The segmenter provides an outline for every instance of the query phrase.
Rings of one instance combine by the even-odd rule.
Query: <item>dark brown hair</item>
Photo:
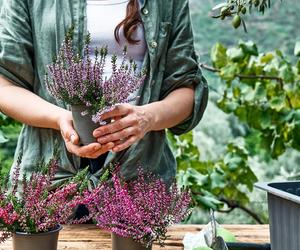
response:
[[[120,42],[119,32],[121,27],[123,26],[124,35],[127,40],[130,44],[135,44],[139,42],[139,40],[136,40],[132,38],[133,35],[137,28],[138,24],[142,22],[139,12],[139,8],[138,1],[136,0],[129,0],[127,7],[126,16],[124,20],[120,23],[119,23],[115,29],[114,34],[115,38],[118,43]]]

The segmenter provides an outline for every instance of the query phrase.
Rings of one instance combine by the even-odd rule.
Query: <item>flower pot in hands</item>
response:
[[[96,138],[93,135],[93,131],[100,126],[98,123],[94,123],[92,120],[92,116],[89,114],[82,115],[83,112],[87,109],[85,105],[72,105],[71,108],[73,119],[74,127],[76,131],[79,136],[81,145],[87,145],[91,143],[96,142]]]
[[[13,249],[14,250],[57,250],[57,247],[59,231],[63,228],[59,224],[56,228],[50,231],[41,233],[31,234],[27,233],[19,232],[14,233],[12,237]]]
[[[116,235],[118,234],[112,233],[112,250],[152,250],[152,246],[147,247],[138,242],[136,242],[131,238],[126,238]]]

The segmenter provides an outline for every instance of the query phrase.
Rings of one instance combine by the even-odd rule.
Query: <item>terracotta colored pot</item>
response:
[[[121,237],[112,232],[112,250],[152,250],[152,246],[148,247],[146,247],[140,243],[134,241],[134,239]]]
[[[31,234],[20,232],[14,233],[12,239],[13,246],[13,250],[57,250],[57,246],[58,240],[59,231],[63,228],[60,224],[57,228],[48,232],[41,233]]]

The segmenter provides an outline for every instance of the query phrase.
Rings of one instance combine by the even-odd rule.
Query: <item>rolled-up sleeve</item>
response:
[[[8,0],[3,0],[0,13],[0,75],[4,77],[13,83],[21,87],[23,87],[31,91],[33,90],[34,73],[33,62],[33,51],[32,32],[28,10],[27,1],[19,0],[12,1]]]
[[[181,87],[193,86],[195,91],[193,112],[186,120],[174,127],[170,128],[170,131],[175,134],[182,134],[191,130],[200,122],[206,107],[208,99],[208,88],[206,79],[204,78],[200,69],[195,51],[193,33],[191,24],[188,0],[178,0],[174,2],[174,11],[173,26],[171,34],[170,43],[168,47],[167,57],[163,85],[162,83],[161,100],[172,91]]]

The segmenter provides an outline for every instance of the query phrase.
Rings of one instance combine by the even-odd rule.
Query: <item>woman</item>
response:
[[[59,141],[61,150],[61,166],[57,174],[57,181],[72,177],[85,163],[85,158],[92,159],[90,179],[96,184],[104,166],[112,162],[119,162],[122,166],[121,172],[127,179],[135,176],[136,166],[140,165],[163,177],[166,181],[170,181],[176,174],[176,163],[167,142],[165,129],[169,128],[174,134],[182,134],[194,128],[200,120],[206,107],[208,91],[206,82],[199,69],[194,49],[191,25],[187,0],[95,0],[91,1],[79,0],[66,1],[52,0],[47,1],[35,0],[3,0],[0,21],[0,108],[3,113],[24,123],[15,153],[23,152],[22,172],[30,173],[33,166],[43,158],[47,160],[52,156],[54,141]],[[81,47],[87,30],[91,30],[92,39],[96,39],[99,43],[111,45],[115,48],[115,52],[126,44],[130,47],[128,55],[138,59],[149,74],[139,92],[139,105],[124,104],[105,114],[103,119],[114,118],[114,122],[96,129],[93,134],[97,141],[87,146],[80,146],[78,136],[73,127],[71,114],[65,105],[57,102],[47,91],[43,81],[47,66],[60,48],[66,32],[71,26],[75,26],[74,43],[77,47]],[[105,28],[114,22],[113,31]],[[118,11],[107,8],[115,5]],[[106,31],[97,29],[98,24]],[[97,15],[96,8],[103,13]]]

